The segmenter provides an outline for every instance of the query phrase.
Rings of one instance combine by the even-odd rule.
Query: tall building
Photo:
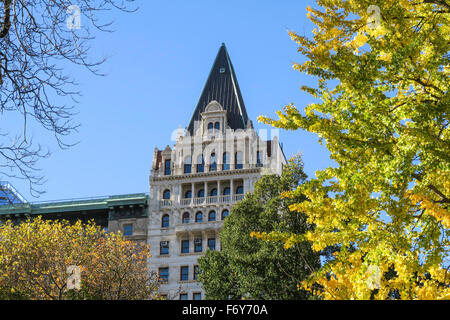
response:
[[[163,282],[160,290],[161,294],[181,299],[202,299],[204,295],[201,285],[197,280],[198,265],[196,260],[207,250],[217,250],[221,248],[219,234],[226,216],[230,214],[232,205],[243,199],[245,193],[252,191],[255,182],[265,173],[281,174],[283,165],[287,162],[276,136],[269,140],[263,140],[268,136],[263,132],[258,135],[248,116],[233,66],[224,43],[220,48],[200,98],[189,123],[184,132],[179,132],[174,147],[167,146],[162,151],[155,147],[150,178],[148,241],[151,247],[150,268],[158,272]]]

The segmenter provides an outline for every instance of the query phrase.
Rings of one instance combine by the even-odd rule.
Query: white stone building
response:
[[[150,190],[148,238],[151,249],[150,268],[159,273],[160,277],[167,280],[161,286],[161,293],[177,299],[202,299],[204,295],[201,285],[196,279],[197,259],[208,249],[217,251],[221,248],[219,235],[224,219],[231,211],[232,205],[241,200],[247,192],[252,191],[255,182],[266,172],[280,174],[286,160],[276,136],[271,140],[265,141],[267,135],[263,132],[258,135],[247,115],[234,70],[225,46],[222,45],[217,56],[200,99],[189,124],[184,132],[180,132],[173,148],[167,146],[163,151],[155,148],[150,178]]]

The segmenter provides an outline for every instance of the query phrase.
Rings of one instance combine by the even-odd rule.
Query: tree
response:
[[[153,299],[157,298],[158,282],[156,273],[148,271],[147,264],[150,256],[148,246],[126,240],[121,234],[106,233],[98,226],[93,223],[83,224],[79,221],[72,225],[65,221],[56,221],[44,220],[39,217],[17,225],[8,221],[0,227],[0,299],[30,299],[49,300],[72,299],[99,299],[112,300]]]
[[[304,201],[305,197],[300,195],[294,199],[281,199],[281,193],[301,183],[306,177],[303,171],[303,167],[300,157],[290,160],[281,177],[276,175],[265,175],[257,182],[253,193],[248,193],[245,198],[233,207],[230,215],[225,219],[223,229],[220,234],[221,251],[207,251],[205,255],[199,259],[200,273],[199,278],[206,293],[206,299],[238,299],[244,297],[251,299],[306,299],[310,297],[310,293],[297,289],[297,283],[306,278],[312,271],[320,266],[319,254],[312,252],[309,242],[298,243],[286,250],[282,242],[274,243],[263,242],[251,237],[251,232],[291,232],[302,233],[313,228],[306,223],[306,217],[299,214],[292,214],[287,207],[294,202]]]
[[[303,282],[305,288],[316,282],[323,286],[319,294],[328,299],[383,299],[390,298],[413,299],[450,299],[449,251],[450,203],[449,79],[450,7],[447,1],[430,0],[408,1],[404,0],[336,1],[317,0],[318,8],[307,7],[308,17],[317,27],[312,38],[291,32],[291,37],[300,45],[298,50],[307,58],[304,63],[294,65],[295,69],[318,78],[317,87],[302,87],[319,101],[299,110],[292,104],[277,112],[279,119],[259,118],[263,122],[291,130],[301,129],[316,133],[325,144],[337,165],[318,172],[315,178],[295,189],[287,196],[294,197],[298,194],[305,194],[311,201],[291,205],[291,210],[305,212],[310,223],[314,222],[316,228],[303,235],[259,234],[267,240],[281,237],[290,244],[307,239],[312,241],[314,250],[321,250],[326,246],[338,244],[341,248],[333,260],[327,263],[307,281]]]
[[[92,0],[60,0],[56,1],[44,0],[0,0],[0,115],[4,116],[8,113],[18,114],[23,120],[23,128],[15,133],[0,132],[0,176],[22,178],[28,181],[32,194],[40,193],[36,187],[42,183],[43,177],[37,173],[37,160],[48,155],[27,136],[27,126],[33,121],[53,134],[61,148],[70,146],[63,138],[76,130],[78,125],[73,122],[74,108],[70,103],[75,104],[78,94],[75,80],[62,70],[69,63],[84,67],[96,74],[100,74],[96,68],[106,60],[89,60],[89,42],[94,39],[91,29],[108,31],[109,22],[101,23],[98,17],[98,12],[116,8],[123,11],[130,11],[123,4],[134,0],[119,1],[115,0],[96,1]]]

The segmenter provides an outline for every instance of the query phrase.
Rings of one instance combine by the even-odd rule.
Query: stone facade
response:
[[[256,181],[265,173],[281,174],[286,159],[276,137],[266,142],[261,138],[248,120],[243,129],[230,122],[229,118],[240,118],[229,114],[240,109],[242,120],[246,114],[243,104],[233,109],[212,99],[200,112],[194,112],[192,131],[179,132],[175,145],[160,151],[155,147],[150,178],[150,184],[148,226],[148,242],[151,248],[150,268],[159,273],[161,278],[165,278],[161,286],[160,293],[176,299],[197,299],[205,297],[201,285],[195,278],[197,259],[208,250],[217,250],[221,248],[219,234],[225,218],[231,211],[232,205],[241,200],[247,192],[251,192]],[[216,88],[223,84],[222,93],[227,95],[226,78],[221,75],[229,71],[230,83],[237,83],[228,55],[223,45],[218,57],[223,54],[228,65],[217,58],[208,82],[215,81]],[[240,94],[239,88],[230,88],[232,94]],[[242,97],[238,96],[235,101],[242,101]],[[207,84],[205,88],[214,86]],[[212,74],[218,69],[217,75]]]

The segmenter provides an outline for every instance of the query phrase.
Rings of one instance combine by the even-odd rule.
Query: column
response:
[[[193,181],[191,184],[191,204],[195,203],[194,202],[194,198],[196,197],[195,190],[195,184]]]
[[[217,202],[219,202],[221,198],[220,197],[222,196],[221,187],[221,182],[219,179],[217,182]]]
[[[234,194],[234,190],[233,179],[231,179],[230,182],[230,202],[232,203],[234,199],[233,198]]]

